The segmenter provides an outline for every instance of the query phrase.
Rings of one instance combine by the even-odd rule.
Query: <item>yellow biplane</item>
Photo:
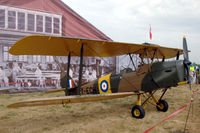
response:
[[[165,112],[168,110],[168,103],[162,99],[169,87],[174,87],[187,82],[189,78],[188,70],[188,66],[190,63],[188,56],[188,51],[185,36],[183,39],[183,49],[171,48],[148,44],[139,44],[129,43],[113,42],[97,40],[92,40],[77,38],[58,37],[46,36],[32,35],[24,38],[18,41],[10,48],[9,53],[15,55],[40,55],[63,56],[68,56],[67,71],[65,75],[61,79],[61,89],[51,91],[51,92],[64,91],[66,96],[53,98],[45,98],[22,101],[10,105],[7,107],[18,107],[47,105],[89,102],[118,98],[134,95],[137,95],[137,105],[133,106],[131,112],[133,117],[138,118],[144,118],[145,114],[145,107],[147,103],[151,103],[156,106],[157,110]],[[129,55],[132,64],[134,69],[127,68],[123,71],[117,74],[113,73],[108,74],[93,81],[82,84],[83,70],[83,57],[108,57],[119,56],[121,55]],[[70,83],[75,84],[71,79],[69,75],[69,71],[71,59],[71,56],[79,56],[80,60],[79,79],[77,85],[70,87]],[[162,95],[158,99],[153,94],[158,90],[164,88]],[[141,61],[137,67],[132,57],[135,53]],[[176,57],[176,60],[172,61],[167,61],[164,59],[168,59]],[[179,60],[179,56],[184,54],[184,60]],[[142,104],[141,100],[142,94],[146,98]],[[154,103],[150,102],[151,99]]]

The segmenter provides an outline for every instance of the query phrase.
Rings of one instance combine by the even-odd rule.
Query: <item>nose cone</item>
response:
[[[185,73],[183,60],[178,60],[178,61],[160,62],[154,63],[151,67],[151,71],[147,73],[142,82],[142,90],[145,91],[150,91],[155,89],[164,88],[174,87],[177,86],[178,83],[184,81],[185,79]]]

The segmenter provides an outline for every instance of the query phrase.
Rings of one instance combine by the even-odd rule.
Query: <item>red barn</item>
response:
[[[26,56],[28,55],[16,56],[10,55],[8,52],[9,48],[18,40],[23,37],[30,35],[36,34],[56,36],[61,36],[83,38],[103,40],[112,41],[109,37],[104,34],[86,20],[79,15],[69,7],[60,0],[1,0],[0,3],[0,69],[6,78],[0,78],[1,87],[4,86],[14,86],[20,88],[38,88],[59,87],[59,83],[58,83],[60,67],[65,67],[67,62],[66,58],[61,57],[57,58],[50,56]],[[106,59],[87,57],[84,61],[85,66],[84,71],[86,75],[84,80],[87,81],[100,76],[112,68],[115,69],[115,58],[106,58]],[[72,70],[71,74],[76,80],[78,71],[79,68],[77,67],[79,59],[75,57],[72,60]],[[16,82],[21,82],[21,84],[17,84]],[[8,83],[13,82],[12,85]],[[48,80],[49,82],[45,82]]]

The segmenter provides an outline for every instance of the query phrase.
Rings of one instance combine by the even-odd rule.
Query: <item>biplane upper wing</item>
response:
[[[129,96],[138,94],[144,92],[137,92],[139,93],[131,92],[125,92],[123,93],[117,93],[105,94],[87,95],[80,95],[59,97],[49,98],[29,99],[31,100],[29,100],[23,101],[8,105],[9,108],[23,107],[32,106],[40,106],[49,105],[60,104],[77,103],[92,102],[104,100],[119,98],[121,98]]]
[[[72,57],[73,56],[80,56],[80,50],[82,46],[83,43],[84,47],[84,56],[106,57],[117,56],[132,53],[137,54],[141,54],[148,53],[146,56],[150,58],[154,56],[155,50],[156,52],[156,57],[159,58],[167,58],[165,59],[176,57],[178,52],[180,56],[182,53],[183,55],[183,50],[181,49],[171,48],[154,45],[138,44],[130,43],[112,42],[108,41],[92,40],[76,38],[58,37],[47,36],[33,35],[34,36],[29,36],[22,39],[18,41],[13,45],[9,51],[9,53],[13,54],[14,55],[42,55],[63,56],[67,56],[70,51]]]

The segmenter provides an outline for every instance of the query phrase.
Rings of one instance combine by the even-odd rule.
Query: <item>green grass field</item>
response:
[[[124,98],[90,103],[69,104],[64,106],[60,105],[31,107],[17,108],[7,108],[7,105],[19,101],[32,98],[51,97],[56,97],[63,96],[65,92],[61,92],[52,94],[45,94],[40,92],[36,93],[7,94],[0,94],[0,133],[68,133],[134,133],[141,133],[158,123],[177,110],[186,104],[190,102],[190,91],[188,85],[184,85],[168,90],[164,98],[168,102],[169,106],[169,110],[166,112],[158,112],[154,105],[148,105],[146,109],[146,115],[144,119],[138,119],[132,118],[131,114],[131,110],[132,106],[136,104],[137,96],[132,96]],[[189,108],[187,108],[181,112],[152,130],[150,133],[182,133],[184,128],[186,118]],[[199,90],[194,96],[194,102],[190,112],[190,115],[187,126],[187,133],[198,133],[200,129],[200,85],[193,85],[192,88],[195,89],[199,89]],[[158,96],[161,94],[161,90],[155,94]]]

